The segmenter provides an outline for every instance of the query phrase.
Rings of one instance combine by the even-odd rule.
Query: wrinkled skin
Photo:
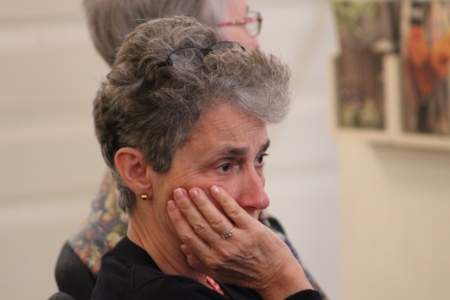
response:
[[[301,267],[286,245],[282,242],[280,238],[242,208],[221,188],[214,186],[209,191],[215,201],[215,206],[201,189],[194,188],[189,191],[178,189],[174,192],[175,200],[168,203],[168,213],[183,243],[182,248],[190,266],[199,271],[207,274],[221,282],[236,284],[257,290],[266,299],[283,298],[303,289],[312,289]],[[221,236],[228,231],[235,226],[231,238],[225,239]]]

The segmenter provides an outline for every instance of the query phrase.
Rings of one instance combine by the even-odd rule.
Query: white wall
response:
[[[359,142],[342,140],[339,144],[339,160],[341,185],[343,241],[344,281],[344,298],[349,300],[366,299],[450,299],[450,220],[449,216],[450,208],[450,153],[386,147]]]
[[[99,83],[107,68],[93,49],[84,22],[80,1],[41,0],[4,0],[0,5],[0,164],[0,299],[45,299],[56,290],[53,275],[54,264],[62,243],[88,213],[90,200],[94,194],[104,170],[104,165],[93,133],[91,115],[91,102]],[[284,123],[271,129],[272,145],[267,170],[267,188],[272,200],[270,211],[280,218],[306,265],[310,269],[331,299],[341,299],[341,279],[337,167],[336,147],[327,130],[326,95],[326,60],[334,47],[327,0],[281,1],[254,1],[250,2],[252,6],[262,11],[265,19],[261,40],[263,48],[281,55],[293,69],[295,100],[292,112]]]
[[[56,258],[63,243],[88,213],[90,200],[95,192],[105,168],[93,133],[91,115],[91,102],[101,77],[106,68],[93,49],[85,26],[81,9],[81,1],[44,0],[40,1],[8,0],[0,2],[0,209],[0,299],[46,299],[57,290],[53,275]]]

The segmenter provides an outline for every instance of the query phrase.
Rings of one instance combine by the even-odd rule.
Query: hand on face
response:
[[[183,244],[182,249],[186,256],[189,265],[198,271],[202,272],[223,283],[230,283],[254,289],[262,295],[269,295],[275,288],[277,297],[284,293],[288,296],[302,289],[310,288],[301,267],[284,242],[274,233],[249,214],[232,198],[221,188],[214,186],[210,189],[211,195],[223,211],[223,213],[216,207],[202,190],[198,188],[191,188],[188,193],[185,189],[178,189],[174,191],[175,201],[168,202],[168,214]],[[280,290],[279,282],[286,282],[291,287]],[[229,232],[234,228],[231,237],[227,239],[223,238],[224,234]],[[303,284],[301,289],[298,284]]]

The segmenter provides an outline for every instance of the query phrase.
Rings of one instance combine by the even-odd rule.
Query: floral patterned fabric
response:
[[[91,205],[92,209],[89,216],[80,226],[73,236],[69,239],[69,243],[74,251],[93,273],[95,277],[100,269],[101,258],[108,250],[112,249],[121,238],[126,235],[128,223],[128,217],[126,213],[121,210],[117,203],[117,191],[115,187],[115,183],[110,172],[106,172],[98,192]]]
[[[81,260],[91,271],[96,278],[98,271],[99,271],[102,257],[107,251],[111,249],[126,235],[128,223],[128,217],[126,213],[121,210],[117,203],[117,192],[114,180],[108,170],[104,177],[98,192],[91,205],[92,210],[89,216],[79,227],[69,240],[70,245]],[[265,212],[261,212],[259,220],[265,225],[273,230],[289,247],[296,258],[299,259],[297,253],[290,242],[287,238],[281,225],[276,219],[270,216]],[[305,273],[313,288],[320,292],[324,300],[328,299],[309,272],[304,268]]]

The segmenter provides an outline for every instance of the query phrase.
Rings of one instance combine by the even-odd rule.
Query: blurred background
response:
[[[270,128],[272,144],[267,162],[267,190],[271,198],[270,212],[280,219],[306,266],[332,300],[352,299],[447,299],[450,295],[450,220],[448,216],[450,209],[450,153],[385,147],[351,139],[335,140],[331,135],[328,86],[328,66],[331,57],[337,53],[338,45],[331,6],[329,0],[251,0],[249,5],[262,12],[264,19],[261,40],[262,49],[277,54],[290,65],[293,73],[293,90],[295,101],[291,112],[283,123]],[[3,0],[0,4],[0,287],[0,299],[46,299],[57,290],[53,275],[57,256],[64,242],[90,211],[90,201],[95,194],[105,168],[93,131],[91,112],[92,101],[99,84],[109,70],[91,44],[80,1],[42,0]]]

